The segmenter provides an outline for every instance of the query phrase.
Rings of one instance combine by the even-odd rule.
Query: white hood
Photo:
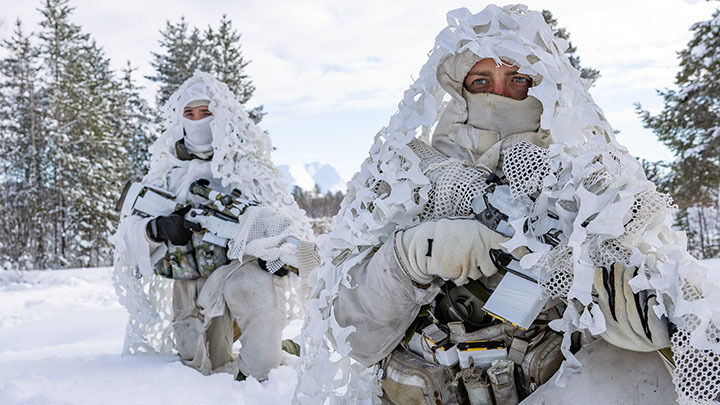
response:
[[[206,86],[201,82],[196,82],[186,88],[185,89],[179,99],[178,106],[183,107],[179,111],[182,115],[184,107],[195,107],[205,105],[209,105],[211,97],[207,93]]]

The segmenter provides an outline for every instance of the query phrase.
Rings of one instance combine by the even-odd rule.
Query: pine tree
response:
[[[207,59],[203,57],[202,52],[203,43],[200,32],[197,28],[190,29],[183,16],[178,24],[173,24],[166,20],[165,30],[161,32],[160,46],[165,51],[161,53],[152,52],[153,58],[151,64],[156,70],[156,76],[145,76],[150,80],[161,84],[155,100],[158,106],[164,104],[173,92],[198,69],[209,71],[211,67]]]
[[[49,186],[54,208],[45,219],[53,225],[54,262],[48,263],[52,267],[96,265],[109,262],[110,247],[107,238],[114,228],[113,222],[117,219],[112,209],[122,183],[121,178],[128,170],[124,139],[114,131],[113,124],[118,111],[119,85],[109,67],[109,60],[99,46],[69,20],[73,10],[66,0],[45,0],[44,7],[40,10],[44,18],[40,25],[43,29],[39,35],[41,55],[45,63],[45,79],[48,95],[47,118],[48,122],[47,137],[51,159],[48,164],[51,179]]]
[[[299,186],[295,185],[292,190],[292,194],[299,207],[306,211],[309,215],[309,197],[307,193]]]
[[[203,34],[196,27],[191,29],[183,17],[177,25],[167,21],[165,29],[161,33],[160,45],[162,52],[152,52],[153,58],[151,65],[156,69],[156,75],[145,77],[160,84],[156,102],[158,106],[166,102],[173,92],[198,69],[211,73],[219,80],[227,84],[231,91],[238,96],[243,105],[250,100],[255,88],[244,70],[249,63],[242,55],[240,43],[241,36],[233,27],[230,19],[224,14],[216,31],[210,25]],[[248,110],[252,119],[258,124],[265,114],[262,105]]]
[[[681,209],[677,219],[677,225],[688,233],[688,250],[700,257],[715,257],[720,251],[720,81],[720,9],[716,9],[710,20],[697,23],[692,26],[693,36],[686,48],[679,53],[679,70],[675,78],[676,89],[668,89],[657,92],[664,98],[664,107],[656,116],[636,105],[645,127],[652,129],[658,137],[674,154],[677,159],[668,165],[671,169],[667,185],[671,194]]]
[[[39,82],[40,63],[37,49],[30,44],[30,36],[23,35],[22,22],[18,18],[11,38],[1,43],[8,55],[0,63],[2,97],[0,101],[0,148],[2,152],[2,168],[0,174],[0,186],[2,202],[0,206],[0,216],[3,220],[3,225],[0,229],[0,258],[21,268],[44,267],[48,261],[47,243],[45,239],[48,230],[45,220],[50,205],[46,199],[47,193],[46,185],[47,165],[44,159],[47,147],[42,112],[44,105],[44,94]]]
[[[577,49],[569,39],[570,35],[565,28],[557,28],[557,21],[549,10],[542,10],[542,14],[546,23],[547,23],[554,32],[555,36],[563,39],[568,42],[568,48],[565,52],[573,67],[581,71],[581,77],[588,80],[593,83],[600,77],[600,72],[594,68],[581,67],[580,62],[580,57],[574,53],[576,53]]]
[[[76,58],[68,66],[69,77],[74,86],[74,92],[68,93],[69,109],[71,120],[68,124],[68,147],[66,172],[71,186],[65,192],[68,197],[69,219],[65,230],[71,237],[68,256],[72,265],[81,266],[96,266],[109,263],[110,249],[108,238],[113,231],[118,218],[114,208],[115,202],[121,190],[122,178],[130,167],[124,138],[113,129],[120,107],[118,103],[119,86],[109,65],[109,60],[95,42],[90,40],[80,48]]]
[[[214,74],[218,79],[227,85],[233,94],[237,95],[243,104],[247,104],[255,90],[254,86],[244,70],[250,62],[245,60],[240,49],[240,42],[241,34],[232,28],[232,21],[223,14],[217,31],[213,31],[209,26],[205,35],[206,43],[210,44],[208,58],[212,66],[210,73]],[[251,117],[257,124],[265,114],[261,105],[249,111]]]
[[[69,181],[66,171],[70,124],[73,118],[70,108],[74,97],[75,89],[68,66],[79,56],[80,49],[90,36],[81,32],[80,27],[70,22],[69,17],[73,10],[69,5],[67,0],[45,0],[40,11],[44,18],[40,24],[43,29],[39,35],[41,42],[41,56],[44,60],[45,67],[44,71],[48,94],[48,122],[47,136],[49,143],[49,152],[52,159],[49,163],[49,172],[52,177],[49,185],[51,192],[49,197],[55,206],[46,219],[52,223],[52,245],[54,249],[54,261],[48,264],[52,267],[64,266],[68,264],[66,253],[69,234],[66,233],[70,220],[68,213],[69,202],[66,195],[72,185]]]
[[[128,61],[126,66],[122,71],[122,77],[117,102],[118,108],[115,123],[115,132],[125,140],[125,148],[129,163],[128,173],[125,180],[140,181],[148,171],[150,156],[149,148],[154,141],[156,131],[154,127],[152,118],[153,114],[152,110],[140,94],[142,88],[136,84],[132,76],[135,70]]]

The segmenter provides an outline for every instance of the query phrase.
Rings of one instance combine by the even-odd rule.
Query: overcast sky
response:
[[[175,23],[183,15],[190,24],[203,28],[217,24],[222,14],[227,14],[242,34],[241,44],[245,57],[252,61],[247,70],[257,89],[248,106],[263,104],[267,113],[260,126],[269,131],[277,149],[273,157],[277,164],[295,164],[315,161],[332,164],[347,178],[359,168],[377,131],[386,124],[401,98],[424,62],[438,32],[446,26],[445,13],[461,6],[477,12],[490,3],[428,0],[362,1],[313,0],[298,1],[138,0],[105,1],[74,0],[72,20],[95,38],[111,59],[114,67],[120,68],[129,60],[138,70],[137,79],[146,89],[146,98],[153,100],[155,85],[142,77],[154,73],[150,65],[151,51],[159,51],[158,39],[167,19]],[[619,140],[635,155],[651,160],[668,159],[672,156],[650,131],[643,129],[633,107],[635,101],[655,112],[663,105],[655,90],[672,86],[677,67],[676,52],[684,48],[691,36],[689,28],[695,22],[709,19],[716,3],[696,0],[616,0],[594,1],[564,0],[524,1],[532,10],[550,9],[561,26],[567,29],[583,65],[599,69],[602,75],[591,92],[615,129],[620,130]],[[7,38],[15,17],[21,17],[27,31],[38,31],[40,1],[2,0],[0,38]]]

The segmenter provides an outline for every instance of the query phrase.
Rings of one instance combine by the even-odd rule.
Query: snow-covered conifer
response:
[[[161,52],[152,52],[153,58],[151,65],[155,68],[156,74],[145,78],[160,84],[156,99],[157,106],[161,106],[178,87],[193,74],[196,69],[208,70],[209,66],[207,60],[203,61],[200,48],[202,43],[201,34],[197,28],[190,29],[183,16],[179,22],[174,24],[167,20],[165,30],[160,31],[161,37],[160,42]]]
[[[136,83],[133,77],[133,73],[136,69],[131,66],[128,60],[126,67],[122,70],[122,74],[117,103],[118,107],[117,114],[115,118],[116,132],[125,142],[125,148],[127,152],[129,166],[126,180],[140,181],[147,172],[150,158],[149,148],[156,138],[156,131],[153,126],[152,111],[147,102],[141,97],[140,92],[143,88]]]
[[[47,87],[48,107],[46,111],[48,118],[48,127],[45,135],[49,143],[49,187],[51,191],[46,198],[50,199],[53,207],[46,219],[52,227],[51,235],[54,252],[53,261],[47,264],[51,267],[60,267],[68,264],[66,253],[68,242],[67,226],[71,222],[67,212],[70,204],[67,200],[66,192],[70,185],[66,171],[69,136],[69,124],[72,120],[70,109],[74,84],[70,78],[68,66],[78,55],[79,49],[90,36],[82,33],[79,26],[70,22],[69,17],[73,10],[67,0],[45,0],[40,11],[44,19],[40,23],[42,29],[39,34],[41,54],[45,67],[43,71],[43,80]]]
[[[210,71],[221,81],[227,84],[230,90],[237,95],[243,104],[247,104],[256,88],[244,71],[250,61],[245,60],[240,49],[240,41],[241,35],[232,26],[232,21],[223,15],[217,31],[213,31],[210,26],[206,32],[205,40],[210,45],[208,53],[212,66]],[[255,124],[259,122],[265,114],[261,105],[248,111]]]
[[[68,199],[68,222],[65,228],[69,237],[68,258],[74,266],[96,266],[110,262],[110,246],[107,239],[114,230],[117,217],[114,206],[122,187],[124,175],[128,170],[132,157],[127,153],[122,135],[116,132],[114,125],[120,106],[118,102],[119,84],[110,68],[108,59],[101,48],[90,39],[78,49],[77,57],[68,66],[68,79],[73,85],[73,91],[67,92],[69,117],[67,136],[66,171],[68,183],[64,193]]]
[[[3,152],[0,161],[0,191],[2,200],[0,215],[3,219],[3,225],[0,229],[0,260],[19,268],[43,268],[48,261],[48,243],[46,236],[49,230],[45,221],[45,216],[51,206],[47,200],[47,177],[46,142],[42,112],[45,103],[43,89],[39,82],[40,63],[37,48],[31,44],[30,36],[23,33],[22,24],[18,18],[11,37],[1,43],[7,55],[0,63],[0,138],[0,148]]]
[[[242,56],[240,41],[241,35],[233,28],[231,20],[224,14],[216,30],[209,26],[203,33],[196,27],[191,28],[183,17],[178,23],[174,24],[167,20],[165,30],[160,32],[161,36],[160,42],[161,52],[152,52],[153,58],[151,64],[156,70],[155,76],[146,76],[151,80],[160,84],[156,102],[160,107],[176,89],[198,69],[212,74],[219,80],[227,84],[230,90],[237,95],[242,103],[247,104],[256,88],[243,69],[250,63]],[[248,112],[255,123],[259,122],[265,114],[261,105],[253,108],[248,108]]]
[[[107,238],[113,229],[116,216],[113,210],[115,201],[119,193],[129,157],[123,147],[125,141],[114,131],[113,124],[118,109],[117,96],[119,84],[109,66],[109,60],[99,46],[70,19],[73,9],[67,0],[45,0],[41,9],[40,55],[44,62],[44,82],[47,87],[47,129],[44,135],[48,142],[48,174],[53,177],[47,184],[51,191],[47,196],[53,208],[43,220],[52,225],[51,240],[55,255],[48,265],[52,267],[85,266],[108,263],[110,250]]]
[[[676,89],[667,89],[657,92],[664,98],[664,107],[659,113],[654,115],[647,111],[638,110],[646,127],[652,129],[658,137],[675,154],[676,160],[669,164],[670,168],[665,183],[681,210],[676,218],[677,224],[688,233],[688,250],[699,257],[715,257],[720,251],[720,80],[720,9],[717,9],[709,20],[692,25],[693,36],[686,49],[679,52],[679,70],[675,78]]]

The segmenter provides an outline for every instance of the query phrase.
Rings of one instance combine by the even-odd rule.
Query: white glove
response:
[[[503,249],[498,245],[509,239],[491,230],[477,221],[466,219],[442,219],[438,221],[426,222],[398,233],[396,237],[396,246],[401,245],[399,250],[411,278],[421,284],[429,284],[435,276],[453,280],[458,285],[465,284],[469,279],[477,279],[483,275],[488,276],[498,272],[489,255],[490,249]]]
[[[655,295],[646,296],[642,293],[634,294],[628,282],[636,275],[637,267],[626,267],[620,262],[615,262],[610,269],[602,267],[596,270],[594,278],[594,285],[598,295],[598,304],[605,318],[606,330],[601,336],[611,344],[629,350],[647,352],[670,346],[669,334],[666,322],[658,318],[652,308],[658,302]]]

